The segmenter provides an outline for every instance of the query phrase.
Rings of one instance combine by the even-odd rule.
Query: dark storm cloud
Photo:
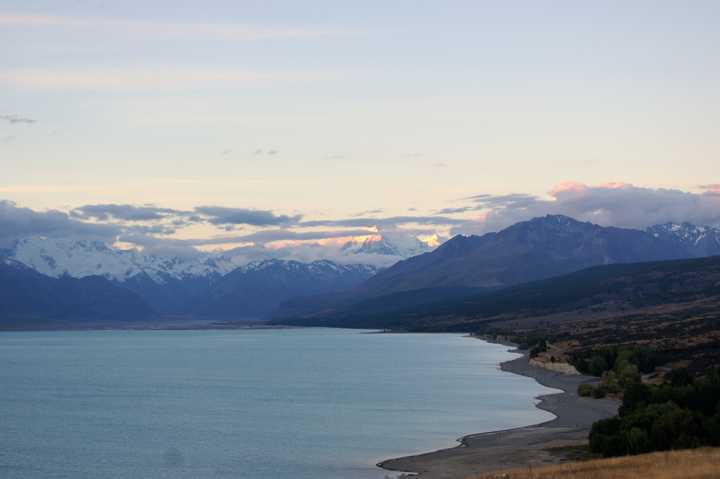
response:
[[[194,209],[195,213],[201,216],[208,222],[215,225],[239,225],[241,224],[255,226],[276,226],[293,224],[299,222],[302,217],[301,215],[287,216],[289,215],[278,215],[269,210],[260,210],[241,208],[232,208],[216,206],[201,206]]]

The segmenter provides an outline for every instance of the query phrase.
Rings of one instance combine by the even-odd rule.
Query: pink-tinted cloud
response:
[[[707,194],[716,195],[720,195],[720,184],[705,184],[707,185],[702,185],[701,184],[700,189],[704,190],[704,193]]]

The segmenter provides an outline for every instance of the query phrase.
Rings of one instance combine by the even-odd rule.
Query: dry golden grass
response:
[[[648,479],[720,479],[720,448],[705,448],[703,449],[689,450],[655,453],[629,457],[595,460],[534,468],[518,469],[469,477],[468,479],[633,479],[637,478]]]

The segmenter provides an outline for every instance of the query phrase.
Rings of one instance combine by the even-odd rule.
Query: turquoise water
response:
[[[497,364],[514,356],[503,347],[456,335],[378,334],[347,330],[301,329],[293,330],[28,332],[0,334],[0,478],[53,478],[116,478],[381,479],[387,474],[373,465],[382,459],[449,446],[462,434],[520,426],[551,419],[551,415],[534,408],[535,396],[551,391],[526,378],[501,372]]]

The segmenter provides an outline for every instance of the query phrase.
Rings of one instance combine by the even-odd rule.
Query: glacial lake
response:
[[[500,371],[497,363],[516,357],[505,347],[454,334],[377,334],[364,331],[324,329],[277,330],[0,332],[0,477],[7,479],[93,478],[112,479],[149,478],[186,479],[219,478],[276,479],[380,479],[393,476],[374,465],[384,459],[451,446],[464,434],[523,426],[551,419],[553,415],[535,408],[536,396],[554,391],[538,385],[534,380]]]

